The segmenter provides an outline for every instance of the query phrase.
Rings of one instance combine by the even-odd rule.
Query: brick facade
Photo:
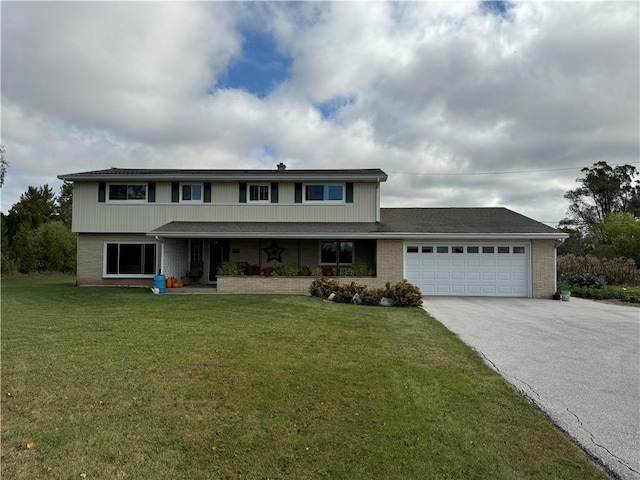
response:
[[[531,245],[532,284],[532,296],[535,298],[551,298],[557,287],[556,278],[556,240],[532,240]]]
[[[309,287],[314,277],[270,277],[266,278],[261,276],[218,276],[217,289],[218,293],[288,294],[309,295]],[[376,288],[384,287],[387,282],[396,283],[403,279],[403,240],[378,240],[376,253],[377,263],[376,270],[378,275],[371,277],[334,277],[342,283],[356,282],[363,285]]]
[[[151,287],[153,283],[153,278],[103,278],[104,264],[104,245],[106,241],[114,242],[155,243],[151,238],[143,234],[79,234],[77,241],[77,265],[76,284],[79,286],[140,286]]]

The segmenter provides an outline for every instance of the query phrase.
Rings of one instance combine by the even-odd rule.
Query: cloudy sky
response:
[[[501,2],[497,3],[373,2],[228,2],[175,3],[1,2],[1,131],[10,165],[2,192],[2,211],[6,213],[29,185],[61,187],[55,175],[113,167],[230,168],[273,168],[282,161],[290,168],[383,168],[390,176],[382,191],[382,206],[505,206],[551,225],[564,217],[568,204],[562,194],[574,187],[581,168],[603,159],[611,164],[637,163],[640,156],[640,4],[636,2]]]

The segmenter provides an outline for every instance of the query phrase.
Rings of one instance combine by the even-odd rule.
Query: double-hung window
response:
[[[134,202],[143,202],[147,200],[147,183],[130,183],[128,184],[108,184],[108,201],[113,202],[127,201]]]
[[[353,262],[353,241],[320,241],[320,265],[351,265]]]
[[[249,194],[248,202],[266,203],[270,202],[270,188],[271,188],[269,184],[248,184]]]
[[[181,202],[186,202],[201,203],[203,200],[203,185],[200,183],[182,183],[181,186]]]
[[[344,191],[344,184],[306,184],[304,188],[304,202],[344,202],[345,198]]]
[[[148,277],[155,274],[156,268],[156,243],[126,243],[106,242],[104,249],[104,276]]]

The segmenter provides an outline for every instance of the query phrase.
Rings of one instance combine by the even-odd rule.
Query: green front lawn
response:
[[[607,478],[588,457],[531,405],[520,397],[471,350],[421,309],[367,307],[328,303],[314,298],[282,296],[154,295],[145,289],[76,288],[68,276],[11,276],[2,278],[2,479],[74,479],[85,473],[87,479],[326,479],[578,479]]]

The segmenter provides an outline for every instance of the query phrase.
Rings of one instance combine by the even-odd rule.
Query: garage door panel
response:
[[[405,277],[419,288],[424,295],[491,296],[528,296],[530,291],[530,247],[525,245],[525,253],[514,254],[511,246],[505,251],[505,244],[482,244],[469,251],[466,245],[463,252],[454,253],[453,247],[458,245],[439,243],[438,245],[432,244],[420,245],[418,253],[409,251],[405,257]],[[436,246],[446,247],[448,253],[436,253]],[[506,251],[510,253],[497,253]]]
[[[456,280],[460,280],[464,281],[466,278],[465,272],[463,271],[452,271],[451,274],[451,280],[456,281]]]

